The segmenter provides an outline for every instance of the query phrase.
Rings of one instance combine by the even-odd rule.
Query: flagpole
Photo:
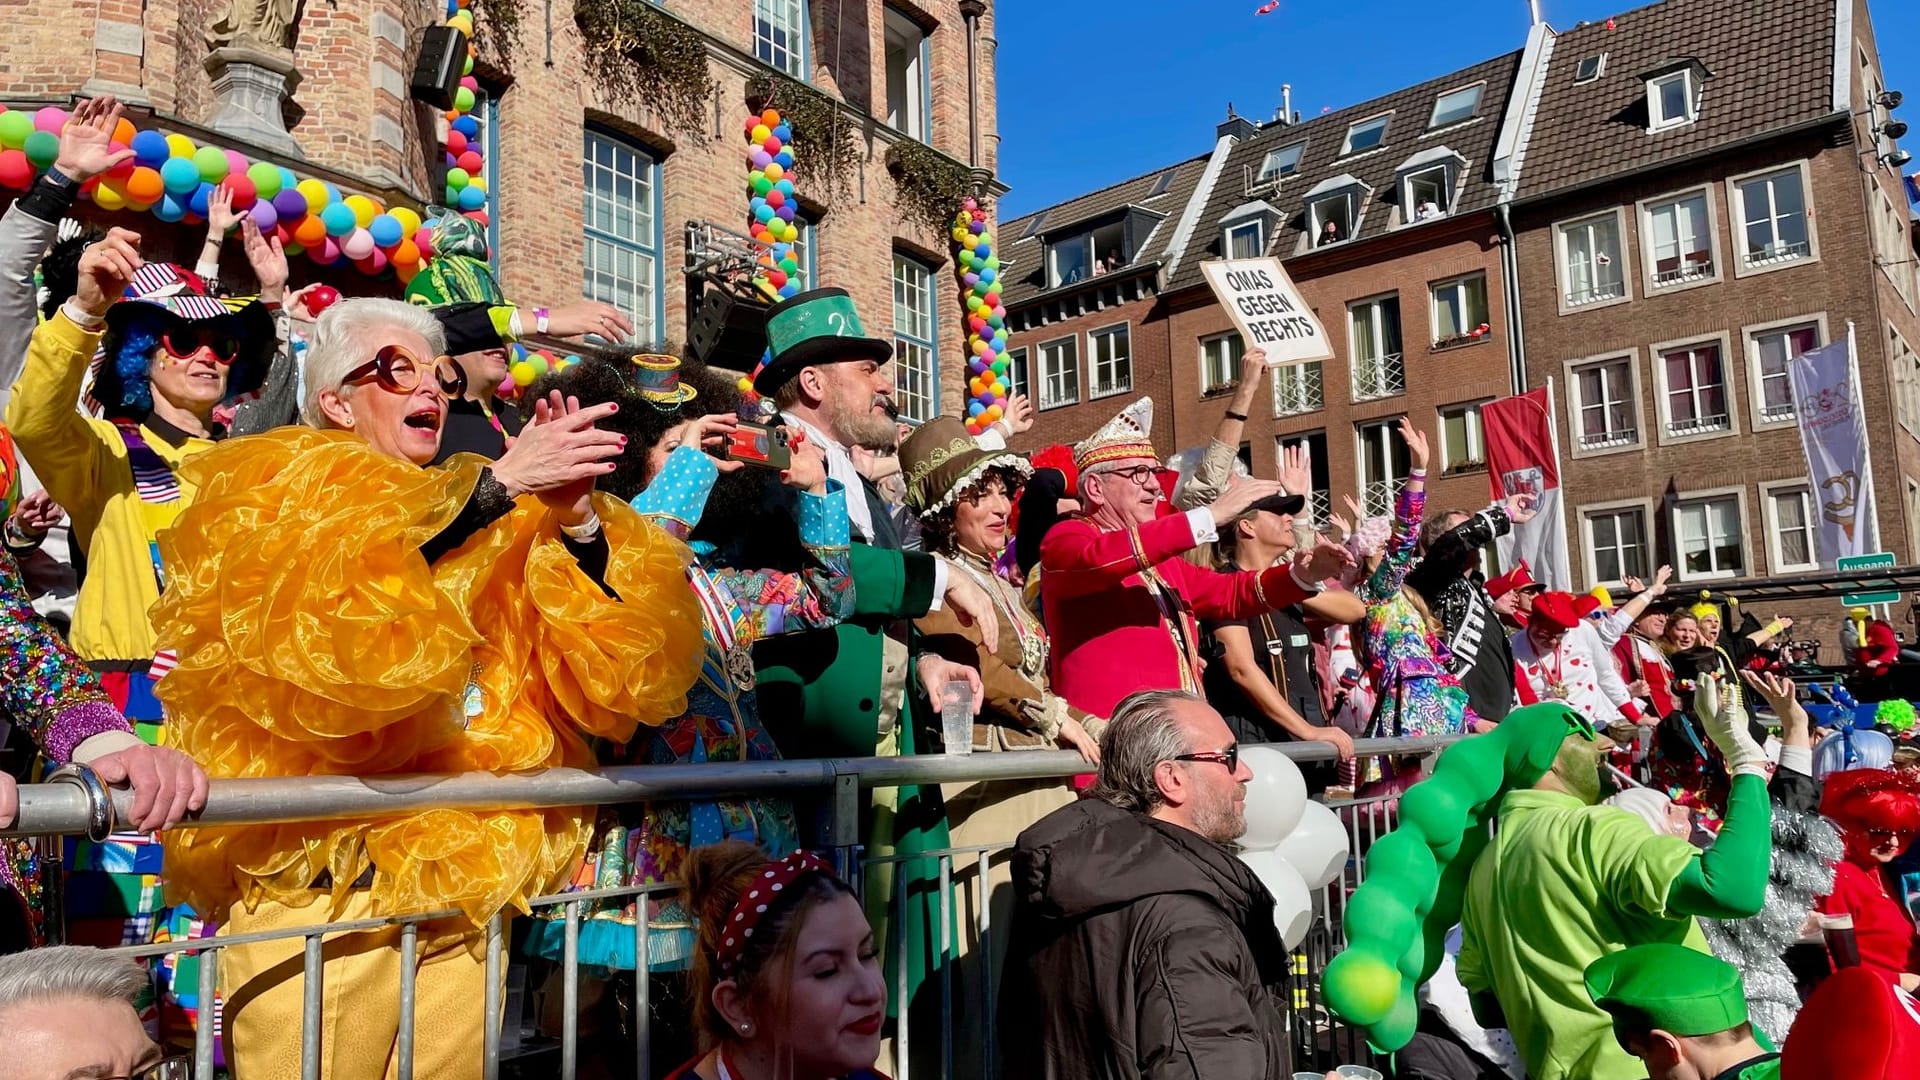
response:
[[[1874,553],[1880,551],[1880,537],[1878,527],[1878,500],[1873,486],[1870,445],[1870,429],[1862,413],[1860,425],[1862,468],[1860,491],[1871,500],[1873,512],[1868,516],[1866,549]],[[1850,319],[1847,324],[1847,340],[1850,394],[1856,410],[1862,408],[1861,387],[1858,364],[1855,325]]]
[[[1567,576],[1567,583],[1570,589],[1573,582],[1568,538],[1566,478],[1562,464],[1557,421],[1557,402],[1553,377],[1548,377],[1545,381],[1548,429],[1557,489],[1560,493],[1557,538],[1558,566]]]

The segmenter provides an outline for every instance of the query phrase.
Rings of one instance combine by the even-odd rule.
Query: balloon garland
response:
[[[1365,858],[1365,880],[1351,896],[1343,919],[1349,946],[1330,961],[1322,978],[1326,1002],[1347,1022],[1364,1028],[1371,1043],[1383,1051],[1397,1051],[1411,1040],[1419,1017],[1415,988],[1434,974],[1445,954],[1445,936],[1459,922],[1473,863],[1489,842],[1487,827],[1506,792],[1530,787],[1549,771],[1569,734],[1594,738],[1591,724],[1563,703],[1549,702],[1516,708],[1492,731],[1465,739],[1443,750],[1431,775],[1400,797],[1400,826],[1374,843]]]
[[[756,289],[771,297],[785,300],[800,292],[800,263],[795,246],[799,238],[798,205],[793,171],[795,159],[790,144],[793,131],[776,109],[769,107],[747,116],[742,124],[747,143],[749,207],[749,234],[760,250],[753,279]],[[740,391],[751,401],[756,400],[750,376],[739,380]],[[770,360],[770,350],[759,360],[762,368]]]
[[[1009,394],[1006,313],[1001,301],[998,278],[1001,262],[995,253],[986,211],[975,198],[968,197],[955,217],[951,233],[962,283],[962,301],[967,311],[969,392],[965,423],[970,434],[979,435],[1003,416],[1005,399]]]

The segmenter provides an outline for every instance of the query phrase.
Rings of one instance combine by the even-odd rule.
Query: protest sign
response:
[[[1286,273],[1278,258],[1262,258],[1209,261],[1201,266],[1208,283],[1240,333],[1246,349],[1264,349],[1269,367],[1331,358],[1333,353],[1326,331]]]

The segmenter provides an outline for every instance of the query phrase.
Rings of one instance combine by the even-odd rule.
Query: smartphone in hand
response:
[[[762,468],[785,470],[791,466],[791,457],[785,428],[745,422],[741,422],[729,433],[717,456]]]

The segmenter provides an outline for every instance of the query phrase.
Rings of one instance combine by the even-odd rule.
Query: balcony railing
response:
[[[1372,400],[1405,393],[1405,383],[1403,355],[1398,351],[1371,358],[1356,358],[1352,371],[1352,397],[1356,402]]]
[[[1684,256],[1660,260],[1653,275],[1653,285],[1660,287],[1708,279],[1715,274],[1715,265],[1710,251],[1688,253]]]
[[[1810,256],[1810,242],[1802,241],[1793,243],[1779,242],[1769,243],[1760,247],[1747,250],[1744,254],[1744,261],[1749,267],[1779,264]]]
[[[1295,415],[1319,410],[1324,407],[1323,365],[1318,360],[1308,363],[1277,368],[1273,374],[1272,396],[1275,417]]]
[[[1632,445],[1638,441],[1638,431],[1632,427],[1594,432],[1582,432],[1579,437],[1580,448],[1584,450],[1608,449]]]
[[[1722,413],[1671,420],[1666,424],[1668,436],[1683,437],[1727,430],[1730,426],[1728,414]]]
[[[1398,479],[1367,482],[1363,495],[1363,507],[1370,517],[1388,515],[1393,512],[1395,500],[1400,488],[1402,481]],[[1356,529],[1360,523],[1354,522]]]
[[[1316,490],[1309,493],[1307,500],[1312,523],[1316,526],[1322,526],[1329,521],[1332,507],[1330,491]]]
[[[1759,409],[1761,420],[1768,422],[1780,422],[1794,419],[1796,412],[1792,399],[1784,402],[1763,402]]]
[[[1624,282],[1618,278],[1611,280],[1597,281],[1587,286],[1569,290],[1565,295],[1566,306],[1572,307],[1621,298],[1624,294]]]

